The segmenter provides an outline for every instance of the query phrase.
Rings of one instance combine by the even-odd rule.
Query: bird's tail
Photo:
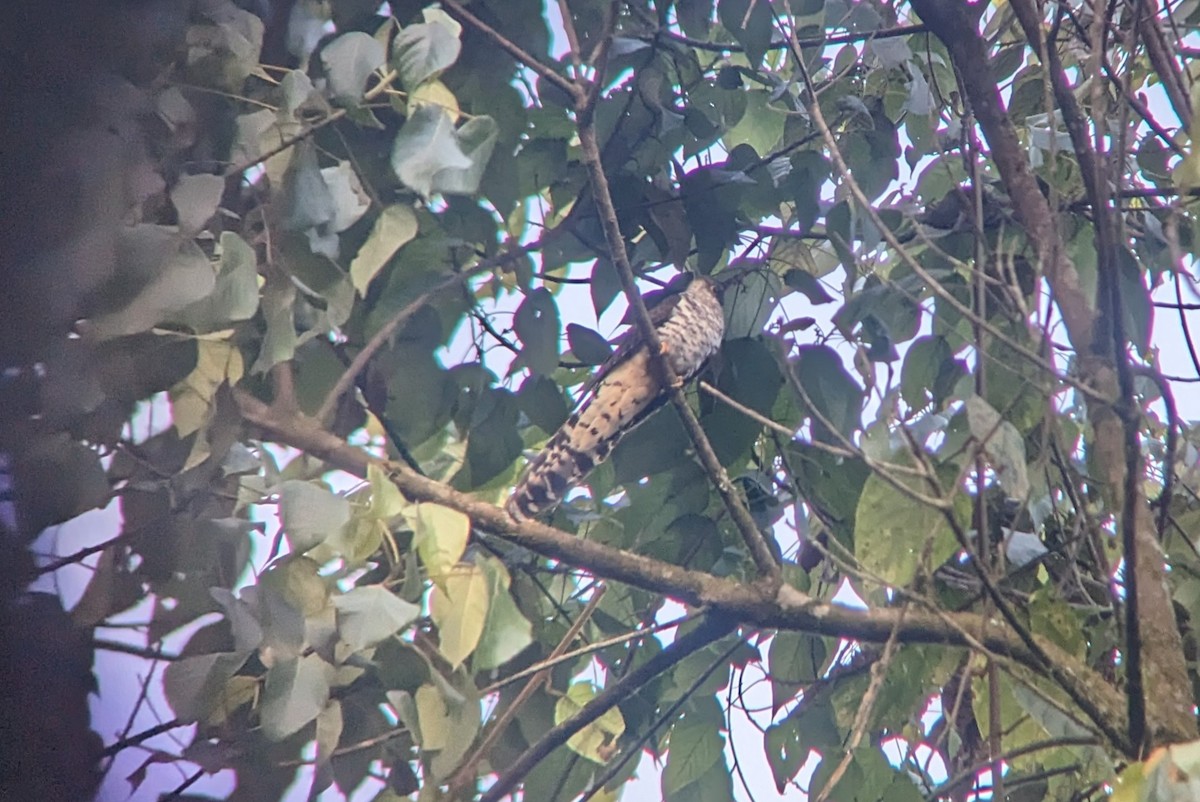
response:
[[[648,380],[648,357],[643,351],[622,363],[596,387],[594,394],[571,416],[530,463],[506,505],[508,513],[518,519],[532,518],[555,507],[570,489],[584,479],[594,467],[606,459],[623,436],[647,417],[665,398]]]

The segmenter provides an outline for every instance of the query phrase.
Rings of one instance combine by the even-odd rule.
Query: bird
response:
[[[664,386],[651,363],[649,350],[635,326],[624,334],[614,352],[587,384],[574,411],[530,462],[506,504],[506,510],[516,520],[526,520],[552,510],[572,487],[577,485],[608,456],[620,440],[649,417],[667,400],[671,388]],[[720,346],[726,328],[719,283],[709,277],[683,273],[662,290],[644,296],[666,360],[683,383],[694,377]]]

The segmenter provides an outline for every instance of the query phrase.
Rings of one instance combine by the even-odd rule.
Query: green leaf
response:
[[[527,367],[535,374],[548,375],[557,370],[559,354],[559,336],[560,324],[558,308],[551,293],[544,287],[531,291],[518,308],[513,319],[513,329],[520,338],[523,346],[518,359],[514,361],[512,370]]]
[[[748,144],[758,153],[768,153],[776,149],[784,132],[787,115],[770,103],[770,93],[765,90],[752,90],[746,93],[747,101],[746,111],[739,122],[724,135],[724,144],[729,151],[739,145]]]
[[[336,609],[338,634],[348,653],[353,653],[380,642],[406,627],[420,615],[420,606],[404,601],[381,585],[359,586],[332,598]]]
[[[440,654],[455,668],[462,664],[478,645],[488,613],[490,595],[487,576],[479,566],[472,564],[459,564],[443,576],[430,593],[429,607],[431,616],[438,629]]]
[[[351,510],[349,502],[320,485],[298,480],[287,480],[279,489],[280,501],[279,505],[281,524],[294,553],[302,553],[318,545],[337,532],[350,520]]]
[[[572,353],[576,359],[586,365],[602,365],[614,353],[611,345],[604,337],[594,330],[571,322],[566,328],[568,343]]]
[[[497,668],[520,654],[532,641],[532,626],[517,607],[510,592],[511,579],[507,569],[501,561],[492,557],[485,557],[478,561],[488,580],[489,592],[488,617],[472,661],[472,668],[477,671]]]
[[[567,745],[572,751],[596,763],[603,764],[607,762],[607,757],[615,748],[615,741],[625,732],[625,721],[618,707],[612,707],[604,712],[594,721],[581,729],[568,739]],[[594,699],[598,692],[596,686],[589,682],[578,682],[572,684],[556,704],[554,714],[554,723],[558,725],[574,717],[586,704]]]
[[[464,554],[470,534],[470,521],[463,513],[435,503],[423,502],[416,505],[411,522],[415,533],[414,543],[428,574],[435,582],[439,582],[453,571]]]
[[[364,189],[357,172],[350,161],[342,160],[333,166],[321,168],[321,175],[333,198],[336,210],[332,225],[333,231],[342,232],[354,225],[371,207],[371,199]]]
[[[615,267],[609,259],[601,257],[597,259],[590,278],[590,285],[589,290],[593,308],[597,318],[605,312],[614,300],[621,292],[621,283]]]
[[[350,31],[339,36],[327,44],[320,52],[330,90],[334,98],[345,105],[357,105],[362,99],[367,80],[372,73],[386,62],[385,46],[369,34],[359,31]]]
[[[748,0],[718,0],[718,13],[721,23],[746,50],[746,56],[752,68],[758,68],[770,44],[773,26],[770,4]]]
[[[534,374],[528,377],[523,383],[517,395],[521,410],[531,422],[547,434],[551,434],[557,430],[567,418],[569,414],[567,402],[559,385],[548,377]]]
[[[90,333],[97,338],[105,339],[142,332],[212,293],[217,277],[203,252],[192,240],[182,240],[179,234],[164,226],[141,224],[121,231],[117,244],[117,258],[130,283],[141,281],[138,293],[120,309],[93,318],[90,322]]]
[[[317,716],[315,741],[316,749],[316,770],[310,795],[311,798],[324,791],[334,782],[334,776],[328,766],[343,733],[344,720],[342,703],[334,698]]]
[[[461,48],[461,25],[438,8],[428,8],[423,11],[425,22],[406,26],[395,37],[392,47],[392,65],[398,70],[404,87],[410,91],[440,74],[457,61]]]
[[[813,304],[818,305],[828,303],[834,300],[828,293],[816,276],[804,270],[794,268],[788,270],[784,276],[784,284],[788,287],[801,293]]]
[[[825,671],[829,653],[828,643],[824,638],[808,633],[782,631],[773,636],[768,655],[772,693],[772,711],[776,712],[795,698],[801,688],[820,679]]]
[[[861,424],[863,391],[843,366],[841,357],[829,347],[805,345],[798,348],[798,355],[792,364],[795,378],[803,390],[801,401],[806,407],[810,405],[814,414],[812,423],[814,440],[840,445],[842,441],[831,433],[830,427],[841,433],[842,437],[849,439]]]
[[[667,762],[663,772],[661,784],[664,797],[672,796],[703,777],[719,760],[722,764],[725,741],[718,728],[708,721],[689,721],[686,716],[671,728]]]
[[[186,236],[192,236],[200,231],[216,212],[225,188],[226,180],[220,176],[210,174],[182,175],[170,192],[171,201],[176,211],[180,233]]]
[[[921,557],[930,542],[928,570],[935,568],[957,551],[957,541],[942,512],[905,494],[873,472],[867,479],[860,497],[855,519],[855,556],[866,570],[880,577],[889,585],[906,586],[914,579],[921,562]],[[928,485],[912,476],[893,472],[893,476],[904,485],[927,495]]]
[[[776,359],[761,338],[727,339],[716,362],[722,368],[716,380],[717,388],[740,404],[769,417],[783,382]],[[763,426],[742,412],[722,402],[716,402],[711,411],[703,415],[701,421],[717,455],[723,464],[730,465],[737,459],[745,457],[761,433]]]
[[[472,745],[480,727],[478,702],[471,699],[453,698],[454,691],[444,684],[440,688],[433,685],[423,685],[415,693],[410,710],[402,719],[419,737],[422,750],[435,755],[429,769],[437,782],[450,774]],[[418,727],[413,727],[414,713]]]
[[[725,297],[726,339],[750,338],[759,335],[783,293],[781,280],[774,272],[767,270],[752,270],[753,265],[744,265],[745,270],[733,286],[726,290]]]
[[[257,358],[250,370],[256,374],[264,373],[272,367],[293,357],[298,341],[294,319],[294,309],[296,297],[296,286],[285,277],[272,276],[267,279],[262,291],[261,301],[266,329]]]
[[[294,147],[293,157],[283,177],[283,182],[279,192],[280,220],[285,230],[302,232],[331,224],[337,211],[335,202],[318,165],[316,148],[308,139]]]
[[[172,321],[187,325],[196,333],[208,333],[227,328],[230,324],[250,319],[258,309],[259,299],[257,260],[253,249],[236,233],[225,230],[220,237],[220,260],[215,285],[208,296],[190,305],[171,317]]]
[[[263,21],[253,13],[239,8],[231,2],[210,3],[197,10],[200,21],[188,28],[186,40],[186,64],[189,78],[206,86],[213,86],[231,92],[240,91],[244,82],[258,64],[264,31]]]
[[[496,122],[488,115],[471,118],[454,132],[455,139],[461,151],[469,162],[466,166],[448,164],[433,175],[432,192],[455,195],[474,195],[477,191],[497,141],[498,129]]]
[[[295,733],[318,716],[326,707],[329,701],[330,686],[334,675],[334,667],[315,653],[274,664],[268,669],[264,681],[260,714],[263,733],[270,740],[279,741]]]
[[[452,118],[446,110],[430,104],[421,104],[413,110],[394,141],[391,156],[391,165],[397,176],[403,183],[424,197],[428,197],[434,193],[435,176],[445,169],[466,171],[473,166],[473,162],[463,151],[455,134]]]
[[[1000,414],[980,396],[972,395],[966,399],[965,407],[971,433],[981,445],[988,458],[1000,484],[1010,498],[1025,500],[1030,492],[1030,488],[1024,440],[1020,432],[1011,422],[1001,419]]]
[[[952,349],[945,337],[937,336],[926,336],[914,341],[905,355],[901,376],[901,396],[912,409],[922,409],[932,400],[935,409],[940,409],[953,391],[955,384],[967,372],[962,362],[954,358]]]
[[[249,656],[249,651],[206,654],[181,659],[170,663],[164,673],[163,686],[166,697],[177,718],[186,723],[203,720],[217,706],[226,683],[242,668]]]
[[[37,439],[20,450],[13,460],[12,471],[14,486],[13,499],[23,530],[30,533],[39,533],[46,527],[66,521],[91,509],[103,506],[109,500],[111,489],[98,453],[71,439],[64,432]]]
[[[399,249],[414,238],[418,232],[418,223],[414,211],[408,206],[395,204],[385,208],[376,220],[368,237],[350,264],[350,280],[359,295],[364,297],[372,280]]]

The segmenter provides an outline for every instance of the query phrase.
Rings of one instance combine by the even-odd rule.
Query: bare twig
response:
[[[651,364],[670,397],[696,449],[697,455],[729,511],[761,574],[774,584],[779,582],[779,567],[771,550],[749,513],[712,448],[698,420],[688,404],[679,381],[662,354],[661,343],[636,284],[601,161],[599,146],[591,119],[579,121],[581,147],[611,259],[618,273],[638,331],[649,352]]]
[[[505,796],[544,758],[578,732],[634,693],[650,680],[734,629],[736,622],[719,615],[710,615],[695,629],[679,637],[663,650],[607,687],[589,702],[573,717],[554,727],[520,756],[480,798],[480,802],[497,802]]]
[[[284,416],[247,392],[235,389],[234,396],[244,418],[264,432],[268,439],[292,446],[354,475],[365,477],[369,464],[382,466],[402,493],[410,499],[435,502],[467,514],[476,525],[543,556],[585,569],[593,574],[666,595],[697,607],[706,607],[759,627],[801,631],[871,642],[885,642],[897,625],[898,610],[887,608],[862,611],[813,599],[786,585],[771,594],[758,585],[724,579],[583,539],[533,520],[515,521],[503,510],[420,475],[405,466],[379,460],[320,427],[313,419],[297,412]],[[1003,625],[969,613],[909,612],[898,632],[905,643],[940,643],[974,647],[1005,656],[1036,670],[1044,670],[1044,659],[1030,652],[1019,636]],[[1124,728],[1124,706],[1110,686],[1097,673],[1049,643],[1038,641],[1040,649],[1086,703],[1080,707],[1100,727]]]
[[[450,796],[456,796],[459,791],[475,780],[475,771],[477,764],[488,756],[499,737],[504,733],[512,719],[549,675],[549,668],[542,668],[538,673],[532,676],[509,705],[492,724],[488,733],[470,756],[463,760],[460,766],[447,783]],[[606,586],[599,585],[584,609],[549,655],[550,661],[562,655],[570,644],[574,642],[599,605],[605,594]]]

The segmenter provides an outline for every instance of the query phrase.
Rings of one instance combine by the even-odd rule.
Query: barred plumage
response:
[[[530,463],[505,507],[517,519],[534,517],[551,509],[609,455],[621,438],[642,422],[666,400],[667,393],[652,371],[649,353],[635,328],[627,332],[616,352],[591,381],[578,407]],[[719,347],[724,334],[724,316],[716,282],[706,277],[692,277],[684,289],[663,299],[649,310],[664,351],[675,373],[684,381],[692,378]]]

